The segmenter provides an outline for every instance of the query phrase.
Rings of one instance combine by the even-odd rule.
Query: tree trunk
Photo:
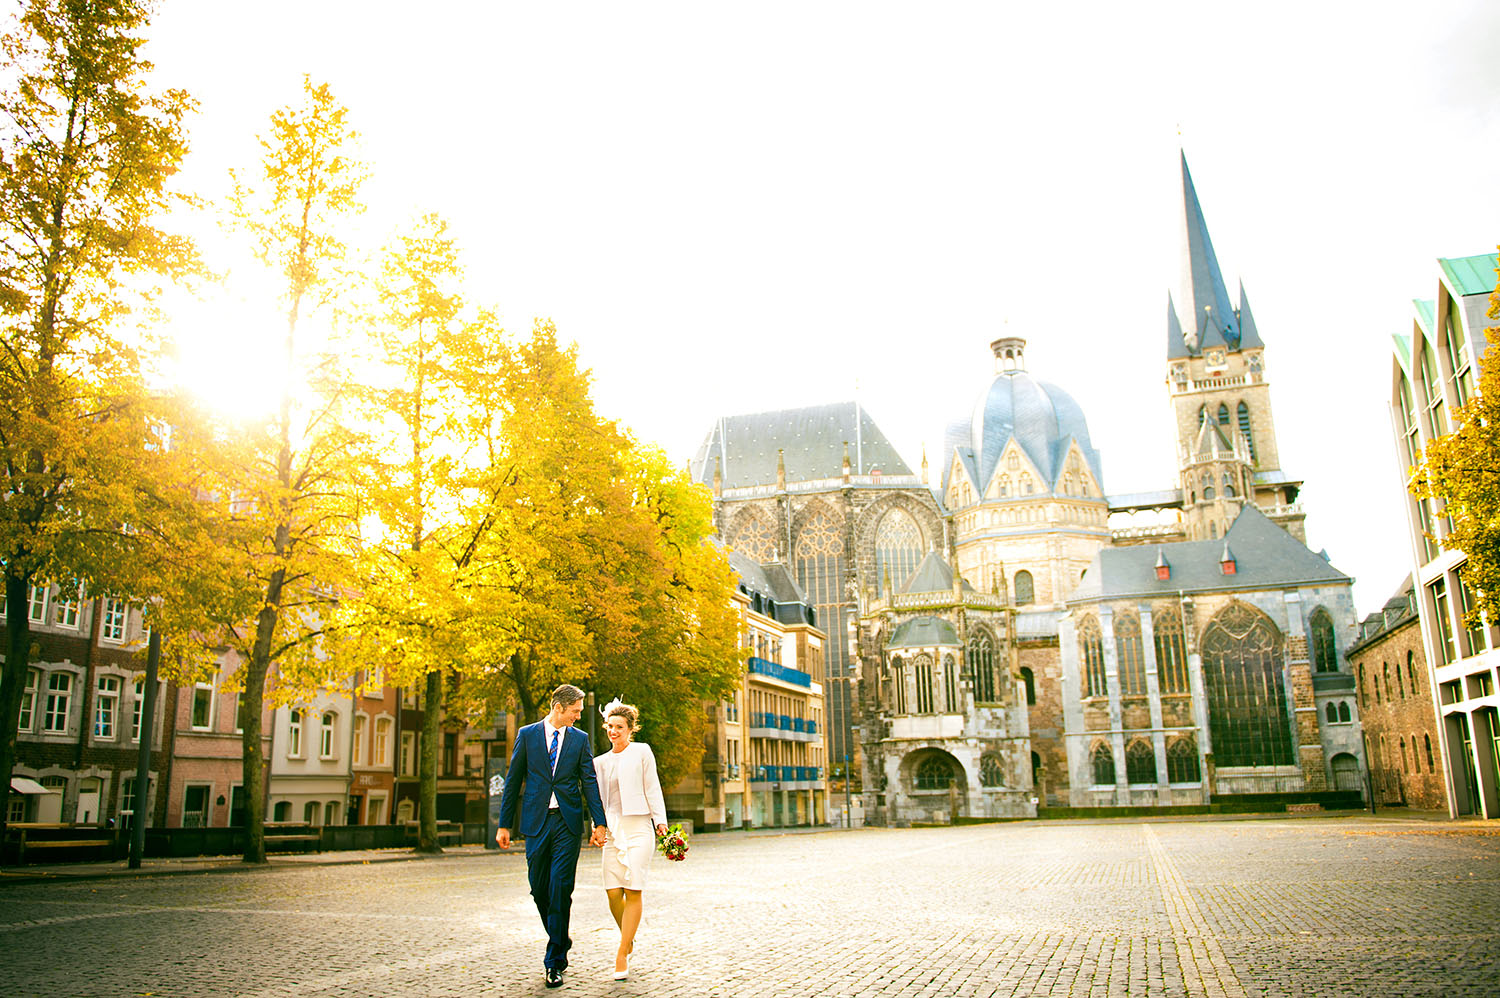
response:
[[[5,574],[5,589],[7,613],[7,649],[4,669],[0,673],[0,786],[4,791],[5,807],[0,809],[0,841],[3,841],[8,821],[10,782],[16,759],[18,716],[20,702],[29,665],[30,642],[28,604],[30,579],[16,576],[7,570]],[[34,705],[33,716],[37,713]]]
[[[427,672],[419,770],[420,774],[419,793],[420,799],[418,841],[417,851],[423,853],[441,853],[442,849],[437,834],[436,800],[438,745],[442,704],[442,673],[440,669]]]
[[[262,723],[266,679],[270,665],[270,651],[276,625],[284,571],[278,568],[272,575],[267,590],[267,600],[257,616],[256,638],[245,671],[245,694],[242,741],[242,778],[246,807],[246,832],[244,862],[259,864],[266,862],[264,835],[266,766],[262,753]]]
[[[512,653],[510,661],[511,668],[510,675],[517,694],[523,724],[533,723],[537,718],[537,705],[530,688],[530,675],[525,662],[518,650]]]

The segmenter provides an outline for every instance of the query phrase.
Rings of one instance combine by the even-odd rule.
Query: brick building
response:
[[[1357,708],[1362,727],[1370,780],[1378,803],[1445,811],[1448,805],[1445,782],[1441,769],[1441,741],[1433,705],[1414,589],[1409,577],[1381,610],[1366,617],[1360,624],[1359,635],[1346,654],[1356,677]]]

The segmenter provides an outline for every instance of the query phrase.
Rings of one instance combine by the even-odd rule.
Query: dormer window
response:
[[[1171,574],[1170,566],[1165,558],[1163,550],[1159,549],[1158,556],[1155,565],[1155,571],[1157,580],[1162,581],[1169,581]]]
[[[1226,541],[1220,559],[1220,564],[1221,574],[1226,575],[1235,575],[1237,572],[1237,567],[1236,560]]]

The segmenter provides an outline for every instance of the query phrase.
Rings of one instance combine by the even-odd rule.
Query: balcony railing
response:
[[[773,679],[806,688],[811,688],[812,678],[808,673],[761,658],[753,656],[748,659],[748,668],[751,673],[763,675]]]
[[[753,768],[751,776],[752,782],[765,783],[810,783],[825,779],[823,768],[814,766],[785,766],[763,765]]]
[[[818,724],[814,720],[766,712],[752,712],[749,719],[751,737],[779,739],[797,741],[815,741],[819,733]]]

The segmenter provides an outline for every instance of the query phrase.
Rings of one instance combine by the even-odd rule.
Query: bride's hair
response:
[[[606,707],[605,714],[606,721],[612,716],[620,716],[624,718],[629,731],[634,732],[639,730],[639,710],[633,705],[623,703],[617,700]]]

